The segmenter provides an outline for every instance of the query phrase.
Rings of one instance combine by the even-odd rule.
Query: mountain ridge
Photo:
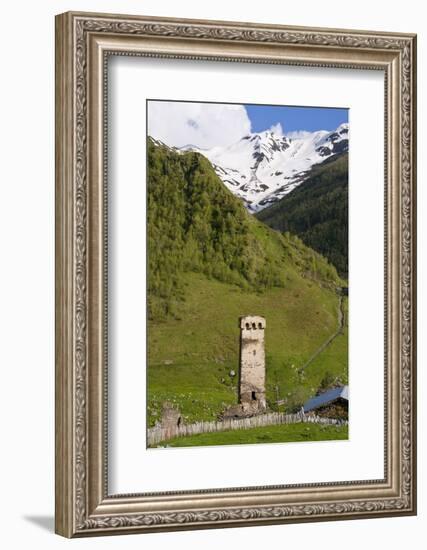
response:
[[[334,267],[327,263],[323,257],[307,247],[296,237],[283,235],[259,221],[246,210],[240,200],[231,193],[216,174],[210,162],[200,153],[190,152],[182,154],[148,140],[148,234],[149,314],[151,318],[161,318],[177,312],[185,292],[181,274],[191,271],[204,274],[208,277],[255,292],[262,292],[265,288],[284,287],[295,276],[308,276],[324,285],[338,286],[340,281]]]
[[[306,245],[312,248],[324,256],[335,266],[342,277],[348,278],[348,154],[344,153],[333,157],[328,157],[324,162],[313,167],[308,178],[299,186],[275,203],[255,214],[256,218],[272,228],[282,232],[290,232],[299,236]]]
[[[247,134],[234,143],[226,147],[217,146],[210,149],[203,149],[191,144],[181,147],[171,147],[158,140],[152,139],[155,143],[164,145],[177,152],[198,152],[210,161],[220,179],[233,194],[241,199],[250,213],[258,212],[280,199],[306,180],[312,168],[326,159],[347,152],[349,128],[348,123],[343,123],[334,131],[321,130],[304,134],[300,137],[294,138],[269,130],[261,132]]]

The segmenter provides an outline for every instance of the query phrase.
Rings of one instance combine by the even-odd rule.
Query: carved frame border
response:
[[[154,531],[415,514],[416,510],[415,317],[416,282],[415,185],[416,35],[261,25],[242,23],[186,20],[69,12],[56,17],[56,511],[56,532],[66,537]],[[259,63],[281,63],[311,66],[379,69],[385,71],[386,171],[387,203],[386,236],[387,312],[386,419],[385,480],[293,486],[208,490],[135,495],[108,495],[106,479],[106,418],[105,261],[105,217],[106,143],[105,128],[106,104],[106,60],[110,54]]]

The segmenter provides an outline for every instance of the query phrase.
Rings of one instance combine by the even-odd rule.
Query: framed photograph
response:
[[[56,17],[56,533],[68,537],[406,515],[416,514],[415,292],[416,288],[415,180],[416,36],[411,34],[340,30],[68,12]]]

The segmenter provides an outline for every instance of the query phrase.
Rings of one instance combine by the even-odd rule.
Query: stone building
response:
[[[348,385],[332,388],[308,400],[303,406],[303,412],[309,415],[318,415],[318,416],[348,420],[349,394]]]
[[[239,401],[245,411],[260,412],[266,410],[265,383],[265,333],[266,321],[263,317],[257,316],[244,316],[240,318],[240,370]]]

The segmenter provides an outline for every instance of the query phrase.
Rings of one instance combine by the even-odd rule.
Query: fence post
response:
[[[297,423],[313,423],[327,425],[349,425],[347,420],[324,418],[315,414],[311,416],[300,413],[293,413],[289,414],[276,412],[271,412],[251,417],[237,418],[227,418],[222,421],[201,421],[191,424],[184,424],[166,429],[161,426],[155,426],[147,429],[147,444],[151,446],[176,437],[182,437],[194,435],[202,433],[208,433],[232,430],[248,429],[258,427],[273,425]]]

